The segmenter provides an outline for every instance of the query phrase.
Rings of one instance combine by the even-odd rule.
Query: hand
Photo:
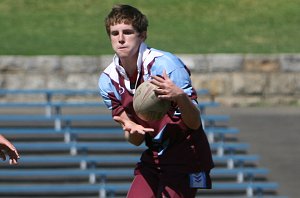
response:
[[[152,76],[152,78],[151,82],[158,87],[158,88],[154,90],[155,92],[158,96],[158,98],[168,100],[173,102],[177,105],[180,110],[181,116],[183,121],[186,125],[188,127],[192,129],[198,129],[201,124],[200,117],[200,112],[196,105],[192,102],[188,95],[170,79],[166,73],[164,69],[162,78],[158,76]]]
[[[170,79],[166,73],[166,72],[164,69],[162,77],[158,76],[152,76],[152,78],[151,83],[152,83],[158,87],[158,88],[154,90],[155,92],[158,96],[158,98],[167,100],[175,102],[177,102],[178,98],[184,94],[185,94],[183,90],[174,84],[171,79]]]
[[[154,132],[154,129],[150,128],[146,128],[141,125],[139,125],[128,119],[123,118],[119,116],[114,116],[113,119],[117,122],[118,122],[123,126],[123,130],[129,132],[131,134],[136,134],[136,133],[140,134],[145,135],[145,133],[149,133]]]
[[[16,149],[13,144],[6,139],[6,138],[1,135],[0,136],[0,156],[3,160],[4,162],[6,159],[6,154],[8,155],[10,159],[9,162],[11,164],[15,164],[19,163],[17,162],[20,157]]]

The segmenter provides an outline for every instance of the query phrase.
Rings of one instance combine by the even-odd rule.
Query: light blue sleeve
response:
[[[164,51],[164,55],[160,57],[156,58],[156,60],[152,68],[152,75],[162,75],[164,69],[167,73],[170,79],[179,87],[183,89],[186,94],[190,96],[192,94],[193,90],[191,82],[190,75],[186,67],[182,61],[179,58],[172,54]]]
[[[98,86],[100,94],[103,100],[103,101],[108,108],[109,109],[111,110],[112,108],[112,104],[111,97],[108,95],[114,92],[114,88],[111,84],[111,81],[108,75],[104,73],[102,73],[99,78],[98,82]]]

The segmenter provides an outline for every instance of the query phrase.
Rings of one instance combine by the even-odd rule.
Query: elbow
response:
[[[190,128],[194,130],[199,129],[197,128],[201,127],[202,123],[201,120],[200,111],[197,111],[197,115],[193,118],[197,118],[192,122],[190,124]]]
[[[196,130],[202,125],[200,116],[200,112],[199,111],[195,111],[197,112],[194,112],[194,114],[189,116],[190,117],[184,117],[184,119],[183,120],[187,127],[193,130]]]

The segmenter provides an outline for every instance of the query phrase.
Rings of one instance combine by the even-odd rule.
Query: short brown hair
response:
[[[130,24],[132,25],[135,30],[139,33],[141,33],[145,31],[147,31],[148,23],[147,17],[143,14],[137,9],[129,5],[118,4],[118,5],[113,6],[112,10],[111,11],[105,19],[105,23],[106,29],[108,36],[110,33],[110,26],[113,25],[121,23]]]

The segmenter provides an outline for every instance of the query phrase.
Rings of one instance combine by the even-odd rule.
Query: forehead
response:
[[[131,24],[119,23],[117,24],[111,25],[110,27],[110,31],[114,31],[127,30],[134,30],[134,28]]]

